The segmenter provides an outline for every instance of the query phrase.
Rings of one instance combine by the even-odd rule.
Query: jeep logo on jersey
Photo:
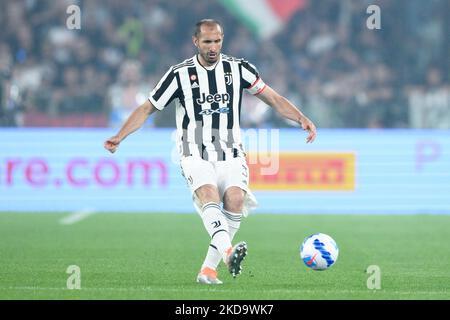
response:
[[[196,99],[196,102],[199,104],[210,103],[208,104],[215,103],[226,103],[230,101],[230,96],[228,93],[222,94],[217,93],[215,94],[210,94],[206,95],[203,92],[201,98]]]
[[[222,107],[224,108],[214,109],[206,109],[199,112],[199,115],[210,115],[214,113],[229,113],[229,107]]]

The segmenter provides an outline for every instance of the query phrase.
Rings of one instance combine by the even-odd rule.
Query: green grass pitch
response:
[[[225,283],[219,287],[196,284],[195,279],[208,246],[208,237],[197,214],[96,214],[71,225],[62,225],[58,222],[66,215],[53,213],[0,213],[0,299],[209,299],[260,299],[267,300],[286,299],[290,300],[313,299],[450,299],[450,215],[276,215],[254,214],[244,220],[235,241],[244,240],[248,243],[249,253],[243,265],[243,274],[233,280],[222,264],[218,275]],[[340,253],[337,263],[330,269],[322,272],[307,269],[299,257],[299,247],[304,237],[317,232],[330,234],[339,245]],[[78,265],[81,271],[81,290],[69,290],[66,285],[69,275],[66,271],[69,265]],[[381,268],[381,290],[367,289],[368,274],[366,270],[372,264]]]

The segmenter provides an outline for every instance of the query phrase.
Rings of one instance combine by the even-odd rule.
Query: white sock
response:
[[[223,209],[222,212],[225,217],[228,224],[230,239],[232,241],[235,235],[239,229],[240,227],[242,217],[242,213],[234,213]]]
[[[240,226],[242,215],[241,213],[232,213],[223,209],[222,212],[227,222],[229,231],[230,240],[232,241],[234,237]],[[202,268],[207,267],[216,270],[222,258],[222,256],[214,246],[210,244],[207,254],[203,263]]]
[[[206,267],[216,270],[219,264],[222,259],[222,256],[219,252],[216,247],[210,244],[210,245],[208,249],[207,254],[203,263],[201,269],[204,269]]]
[[[205,204],[202,208],[202,213],[201,217],[203,221],[205,227],[207,231],[211,238],[211,246],[215,247],[225,262],[227,257],[227,251],[232,247],[230,238],[229,233],[228,225],[227,221],[221,211],[220,206],[216,203],[211,202]]]

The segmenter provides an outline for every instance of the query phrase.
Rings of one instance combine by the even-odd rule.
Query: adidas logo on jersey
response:
[[[192,89],[199,88],[199,86],[197,82],[194,82],[191,86]]]

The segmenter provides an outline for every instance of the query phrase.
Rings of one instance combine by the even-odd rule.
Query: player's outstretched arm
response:
[[[313,122],[309,119],[287,99],[279,94],[274,90],[270,87],[266,85],[266,86],[262,92],[256,95],[259,98],[264,102],[275,109],[279,113],[284,117],[299,123],[304,130],[308,131],[308,136],[306,140],[307,143],[310,143],[314,141],[316,136],[316,128]]]
[[[144,124],[147,119],[156,109],[148,99],[146,102],[141,105],[131,114],[117,134],[105,141],[104,145],[105,149],[106,149],[112,153],[116,151],[121,141],[125,139],[128,135],[139,129]]]

